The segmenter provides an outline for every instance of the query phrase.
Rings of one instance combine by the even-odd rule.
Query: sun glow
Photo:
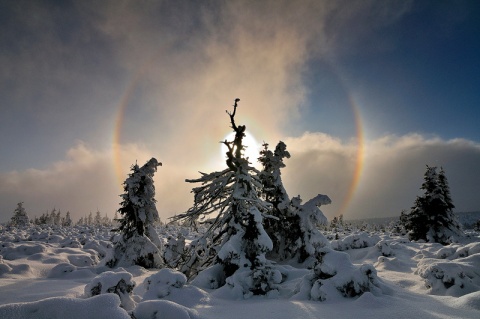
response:
[[[249,162],[256,166],[257,160],[260,155],[260,151],[262,147],[256,140],[252,135],[247,132],[245,137],[243,139],[243,144],[245,147],[244,153],[245,158],[248,158]],[[226,146],[222,142],[221,147],[221,155],[223,160],[227,159],[226,158],[226,153],[228,150]],[[235,136],[235,132],[231,132],[222,140],[233,141]]]

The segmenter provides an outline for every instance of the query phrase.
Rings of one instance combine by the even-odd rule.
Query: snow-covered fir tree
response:
[[[294,238],[296,241],[291,243],[294,248],[295,256],[298,262],[302,263],[307,261],[307,265],[313,263],[316,257],[316,253],[325,247],[329,247],[329,242],[318,229],[318,225],[327,225],[327,219],[323,213],[319,208],[321,206],[331,204],[330,198],[326,195],[319,194],[302,205],[300,196],[294,197],[291,202],[292,212],[294,222],[289,225],[290,227],[291,236],[290,243]]]
[[[226,161],[227,167],[224,171],[207,174],[203,173],[201,178],[186,181],[193,183],[201,183],[201,186],[194,188],[194,205],[184,214],[177,216],[176,220],[184,220],[188,222],[202,221],[211,224],[201,239],[194,243],[192,257],[187,263],[200,269],[214,265],[219,266],[221,274],[210,280],[213,289],[226,283],[233,291],[244,296],[249,296],[253,294],[265,294],[275,289],[281,278],[280,273],[272,268],[270,262],[265,258],[266,253],[272,249],[272,242],[263,227],[264,215],[269,212],[271,206],[259,197],[258,193],[261,183],[257,177],[258,171],[251,167],[244,156],[243,138],[245,134],[246,127],[241,125],[237,126],[234,119],[238,105],[239,99],[235,99],[233,112],[229,114],[231,126],[235,133],[234,141],[222,141],[228,150],[226,154]],[[194,254],[201,251],[202,255]]]
[[[295,216],[291,214],[289,197],[283,185],[280,169],[286,167],[282,159],[291,157],[284,142],[280,141],[277,145],[274,152],[268,149],[268,143],[263,144],[264,149],[260,153],[258,160],[262,165],[262,171],[257,175],[262,183],[261,192],[262,199],[271,204],[270,215],[275,218],[268,218],[264,220],[264,227],[267,233],[272,240],[273,244],[272,251],[268,254],[270,258],[281,261],[282,260],[290,259],[294,253],[295,248],[293,243],[297,240],[291,234],[290,228],[291,224],[295,222]]]
[[[185,237],[180,233],[178,233],[177,236],[169,236],[165,245],[164,250],[164,260],[167,266],[171,268],[175,268],[186,259]]]
[[[21,227],[29,225],[29,218],[24,207],[23,206],[23,202],[19,202],[17,205],[16,209],[14,210],[13,215],[11,219],[10,225],[18,227]]]
[[[60,226],[61,224],[61,212],[59,209],[58,212],[56,214],[52,213],[53,219],[53,225]]]
[[[443,244],[448,244],[455,241],[460,237],[463,236],[463,232],[457,219],[452,210],[454,207],[450,194],[448,183],[443,168],[439,175],[437,172],[437,167],[432,167],[428,166],[424,175],[424,181],[420,189],[425,193],[417,197],[409,214],[401,216],[402,220],[411,240],[424,240],[430,242],[437,242]]]
[[[56,215],[56,209],[54,208],[49,215],[48,211],[45,216],[45,224],[49,225],[53,225],[54,223],[54,219]]]
[[[159,268],[163,267],[162,252],[162,243],[154,227],[154,223],[159,220],[154,197],[155,193],[153,178],[154,174],[161,165],[155,158],[151,158],[144,166],[140,167],[136,164],[132,166],[130,174],[124,183],[124,194],[121,195],[122,198],[121,207],[118,211],[122,216],[119,220],[120,224],[116,230],[119,234],[114,239],[114,244],[113,253],[105,259],[105,264],[110,267],[121,266],[139,265],[148,268]]]
[[[105,212],[105,216],[102,218],[101,219],[101,225],[106,226],[110,226],[112,225],[112,221]]]
[[[66,216],[63,222],[63,226],[69,227],[72,226],[73,222],[71,218],[70,213],[71,212],[67,211]]]
[[[85,223],[84,217],[82,217],[77,221],[76,225],[84,225]]]
[[[86,219],[86,224],[89,225],[93,225],[94,221],[93,220],[93,216],[91,211]]]
[[[282,159],[291,157],[284,142],[280,141],[273,152],[268,149],[268,144],[264,143],[264,149],[260,152],[259,162],[262,164],[263,168],[259,175],[262,185],[261,192],[262,196],[271,206],[270,214],[275,218],[265,219],[264,223],[267,233],[273,241],[273,250],[267,255],[274,260],[279,261],[289,260],[295,258],[297,262],[303,263],[306,259],[315,255],[315,247],[320,248],[326,245],[327,241],[318,229],[318,224],[327,224],[327,219],[319,209],[319,206],[332,203],[327,195],[318,195],[303,205],[299,195],[290,200],[282,182],[280,170],[285,167]]]
[[[313,300],[327,300],[333,294],[339,294],[345,297],[351,297],[360,295],[367,291],[377,294],[381,293],[382,289],[373,265],[366,265],[356,266],[351,263],[347,254],[333,250],[329,242],[318,229],[322,225],[327,226],[327,219],[320,209],[320,206],[330,204],[331,200],[328,196],[319,194],[303,204],[299,195],[289,200],[281,179],[280,169],[284,167],[283,158],[288,158],[290,154],[286,153],[286,145],[280,142],[274,152],[269,151],[266,144],[259,159],[263,166],[263,170],[259,175],[262,185],[261,196],[271,204],[270,214],[275,218],[264,220],[266,230],[273,239],[273,249],[267,256],[278,261],[292,260],[312,269],[297,288],[298,294]],[[336,218],[336,227],[343,226],[343,214]]]
[[[93,223],[94,225],[98,226],[102,224],[102,219],[100,211],[97,210],[97,211],[94,218]]]

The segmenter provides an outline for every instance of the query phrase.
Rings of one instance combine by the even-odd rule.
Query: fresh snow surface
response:
[[[480,318],[480,234],[472,232],[462,242],[444,246],[433,243],[411,242],[403,236],[397,236],[387,232],[338,232],[337,246],[356,265],[369,264],[375,266],[382,292],[367,292],[358,297],[346,299],[338,295],[323,302],[309,300],[296,294],[305,276],[310,272],[297,264],[276,265],[286,277],[279,285],[278,293],[265,296],[253,296],[247,299],[239,299],[226,292],[225,288],[210,289],[209,274],[204,273],[191,283],[180,273],[171,269],[149,270],[137,266],[112,269],[102,266],[101,260],[111,248],[109,229],[89,227],[35,227],[20,229],[6,227],[0,230],[0,319],[34,318],[57,318],[84,319],[89,318],[128,319],[132,313],[137,319],[150,318],[167,319],[250,318],[301,319],[342,318],[370,319],[419,318]],[[165,243],[168,237],[181,232],[187,244],[198,235],[185,228],[159,227],[157,231]],[[120,296],[107,291],[123,291]],[[94,287],[99,294],[91,295]]]

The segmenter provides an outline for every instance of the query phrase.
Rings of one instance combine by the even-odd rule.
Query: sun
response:
[[[248,158],[249,162],[256,166],[257,160],[260,155],[261,146],[252,135],[246,132],[245,136],[243,139],[243,144],[245,147],[244,154],[245,158]],[[227,148],[222,142],[221,147],[221,156],[224,161],[226,157],[226,153],[228,150]],[[235,132],[231,132],[222,140],[233,141],[235,136]]]

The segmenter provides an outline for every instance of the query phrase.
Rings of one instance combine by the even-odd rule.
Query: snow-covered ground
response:
[[[202,289],[188,282],[182,274],[172,270],[147,270],[137,267],[110,269],[98,265],[111,246],[109,229],[82,227],[62,228],[32,227],[27,229],[0,229],[0,318],[83,318],[130,318],[129,311],[136,319],[149,318],[273,318],[277,319],[310,318],[480,318],[480,238],[478,233],[473,233],[461,243],[444,246],[438,244],[409,242],[405,237],[392,235],[387,232],[342,234],[332,242],[332,247],[347,253],[354,264],[370,264],[375,267],[382,286],[382,294],[365,293],[357,298],[330,298],[325,301],[312,301],[295,295],[296,288],[308,270],[290,265],[283,265],[283,273],[288,275],[279,286],[279,294],[238,300],[234,298],[223,289]],[[158,229],[164,238],[175,233],[175,229]],[[188,242],[192,235],[181,229]]]

